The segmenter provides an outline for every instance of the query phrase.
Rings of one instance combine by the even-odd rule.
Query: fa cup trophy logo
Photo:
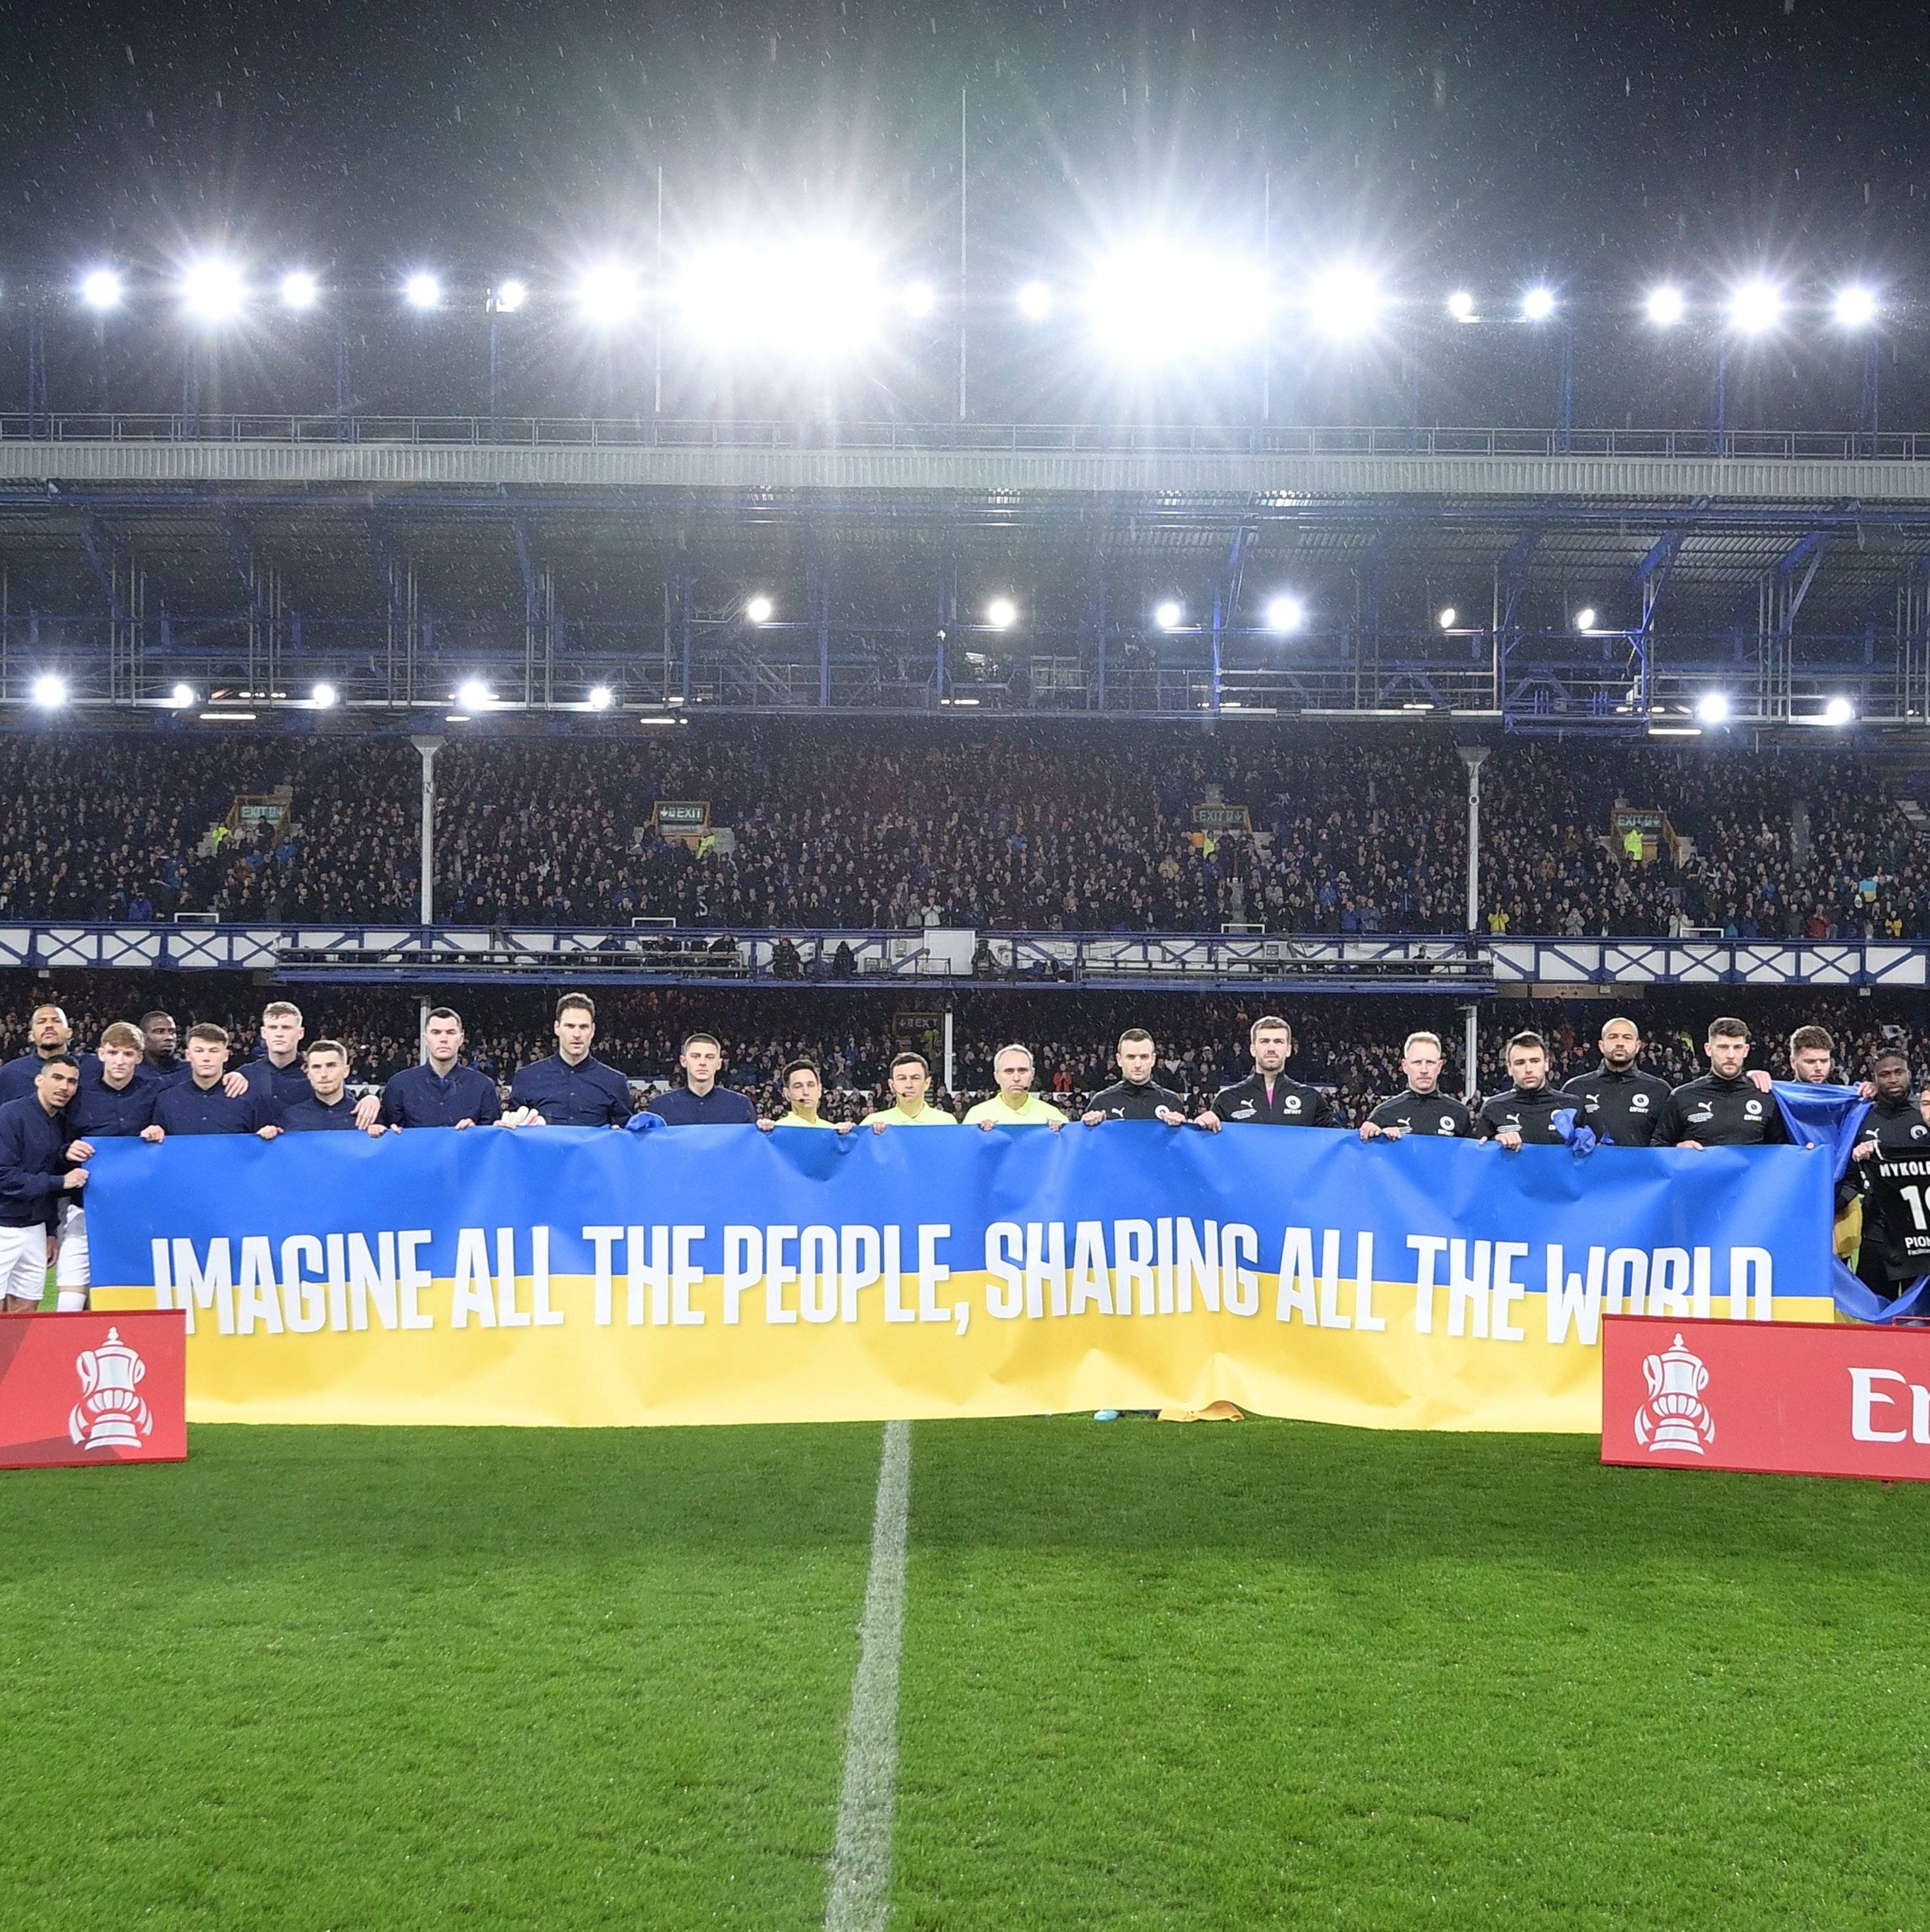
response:
[[[1637,1407],[1633,1424],[1637,1441],[1651,1451],[1674,1450],[1700,1455],[1715,1438],[1714,1418],[1700,1397],[1709,1380],[1709,1371],[1700,1358],[1686,1348],[1679,1333],[1668,1349],[1646,1357],[1642,1366],[1649,1395],[1647,1402]]]
[[[154,1418],[137,1388],[147,1370],[138,1352],[120,1340],[117,1328],[110,1328],[106,1342],[98,1349],[83,1351],[74,1364],[83,1391],[82,1400],[70,1412],[70,1435],[74,1443],[87,1450],[138,1447],[141,1438],[152,1434]]]

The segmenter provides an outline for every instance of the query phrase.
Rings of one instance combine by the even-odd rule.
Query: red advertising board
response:
[[[1859,1325],[1611,1316],[1603,1321],[1603,1462],[1613,1464],[1930,1480],[1930,1330]]]
[[[185,1316],[173,1310],[0,1316],[0,1468],[179,1460],[186,1458]]]

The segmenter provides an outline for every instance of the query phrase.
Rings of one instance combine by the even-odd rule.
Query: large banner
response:
[[[1094,1129],[827,1132],[746,1128],[417,1130],[377,1141],[350,1134],[104,1143],[86,1196],[92,1262],[98,1306],[171,1305],[187,1316],[191,1420],[596,1425],[1014,1414],[1093,1408],[1199,1408],[1220,1399],[1274,1415],[1372,1426],[1592,1432],[1600,1427],[1599,1334],[1603,1311],[1827,1321],[1831,1160],[1825,1150],[1521,1151],[1421,1138],[1364,1144],[1352,1135],[1245,1126],[1221,1134],[1120,1122]]]

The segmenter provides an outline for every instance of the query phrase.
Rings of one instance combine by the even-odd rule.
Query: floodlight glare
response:
[[[1595,626],[1598,614],[1592,607],[1584,607],[1575,612],[1574,623],[1577,630],[1585,632],[1592,629]]]
[[[65,680],[56,674],[43,674],[34,678],[30,688],[31,700],[35,705],[43,709],[56,709],[65,705],[68,698],[68,688]]]
[[[404,295],[409,305],[419,310],[432,310],[440,308],[443,300],[443,290],[439,278],[425,271],[411,274],[404,284]]]
[[[1015,602],[1010,597],[999,596],[991,600],[986,609],[986,622],[993,628],[1004,629],[1011,627],[1016,620],[1017,611]]]
[[[1451,318],[1460,322],[1468,322],[1474,320],[1475,310],[1475,300],[1471,292],[1464,290],[1456,290],[1447,298],[1447,310]]]
[[[1547,287],[1538,286],[1527,291],[1523,297],[1521,310],[1523,318],[1530,321],[1544,321],[1553,315],[1556,306],[1556,296]]]
[[[879,260],[857,239],[832,235],[804,238],[773,246],[735,242],[708,248],[686,261],[673,296],[681,323],[692,340],[712,353],[727,356],[749,349],[807,364],[849,360],[872,348],[896,304]]]
[[[1644,302],[1644,311],[1648,322],[1658,327],[1671,327],[1682,321],[1685,311],[1685,301],[1680,290],[1670,285],[1661,285],[1649,291]]]
[[[493,692],[487,684],[478,679],[470,679],[461,684],[455,692],[455,700],[464,711],[473,714],[488,710],[494,702]]]
[[[1052,291],[1044,282],[1034,280],[1023,284],[1017,292],[1016,300],[1020,314],[1026,320],[1036,322],[1044,320],[1049,314],[1053,304]]]
[[[937,304],[936,291],[930,282],[920,280],[908,284],[901,292],[901,304],[906,315],[915,320],[929,316],[935,311]]]
[[[1348,267],[1329,271],[1316,280],[1309,293],[1308,306],[1315,326],[1323,334],[1337,340],[1360,337],[1374,328],[1383,306],[1383,298],[1376,280],[1360,269]]]
[[[1733,292],[1728,305],[1728,316],[1733,327],[1744,333],[1758,334],[1773,328],[1781,318],[1784,304],[1781,292],[1771,284],[1759,279],[1744,284]]]
[[[745,617],[751,624],[760,626],[767,623],[773,616],[774,607],[773,601],[767,595],[758,594],[749,598],[743,607]]]
[[[1695,714],[1698,722],[1706,726],[1718,726],[1727,722],[1731,714],[1730,700],[1726,694],[1718,691],[1712,691],[1704,694],[1696,704]]]
[[[123,299],[124,286],[120,273],[111,268],[101,268],[88,272],[80,280],[78,290],[83,304],[97,311],[105,311],[117,307]]]
[[[606,262],[587,268],[578,280],[575,297],[584,319],[599,328],[613,326],[632,319],[641,304],[641,290],[634,272],[620,264]]]
[[[1264,277],[1255,266],[1239,260],[1206,254],[1157,236],[1118,248],[1096,263],[1085,299],[1094,334],[1101,349],[1118,360],[1140,364],[1221,352],[1247,340],[1262,325],[1268,305]]]
[[[1302,599],[1291,595],[1281,595],[1270,599],[1265,608],[1265,618],[1268,628],[1285,634],[1300,630],[1305,620],[1306,608]]]
[[[293,270],[283,275],[278,292],[282,305],[293,310],[305,310],[314,307],[319,298],[319,284],[314,274],[302,270]]]
[[[1867,327],[1876,320],[1879,306],[1874,292],[1865,287],[1854,285],[1838,291],[1832,306],[1833,318],[1839,326],[1850,328]]]
[[[205,260],[191,265],[182,277],[180,296],[188,314],[205,320],[227,320],[239,313],[243,302],[243,284],[240,271],[231,263],[216,260]]]
[[[1177,629],[1184,620],[1184,607],[1176,600],[1169,599],[1161,602],[1156,608],[1154,614],[1155,621],[1160,628],[1168,631]]]
[[[1847,698],[1838,696],[1830,698],[1826,704],[1823,714],[1823,722],[1830,727],[1840,728],[1850,724],[1856,716],[1854,707]]]
[[[314,685],[311,692],[311,703],[317,710],[327,710],[333,707],[338,703],[338,695],[336,688],[330,682],[322,681]]]
[[[197,701],[197,695],[192,687],[184,682],[177,683],[173,688],[170,701],[175,708],[185,710],[193,706]]]
[[[527,285],[519,279],[509,278],[497,284],[494,292],[493,307],[497,313],[515,314],[525,305],[528,294]]]
[[[1457,620],[1458,613],[1454,606],[1442,607],[1438,615],[1437,620],[1439,628],[1444,631],[1453,629]]]
[[[605,711],[611,708],[614,700],[614,695],[611,688],[606,685],[599,685],[592,688],[588,693],[587,703],[590,710],[599,712]]]

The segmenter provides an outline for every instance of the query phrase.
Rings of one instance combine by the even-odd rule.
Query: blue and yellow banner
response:
[[[378,1140],[348,1133],[102,1144],[86,1202],[98,1306],[177,1306],[188,1312],[190,1418],[285,1422],[599,1426],[1013,1414],[1101,1408],[1198,1409],[1220,1400],[1273,1415],[1385,1427],[1593,1431],[1599,1426],[1598,1333],[1604,1312],[1829,1320],[1828,1150],[1524,1151],[1412,1136],[1395,1144],[1325,1132],[1112,1123],[1096,1129],[833,1133],[749,1128],[416,1130]]]

